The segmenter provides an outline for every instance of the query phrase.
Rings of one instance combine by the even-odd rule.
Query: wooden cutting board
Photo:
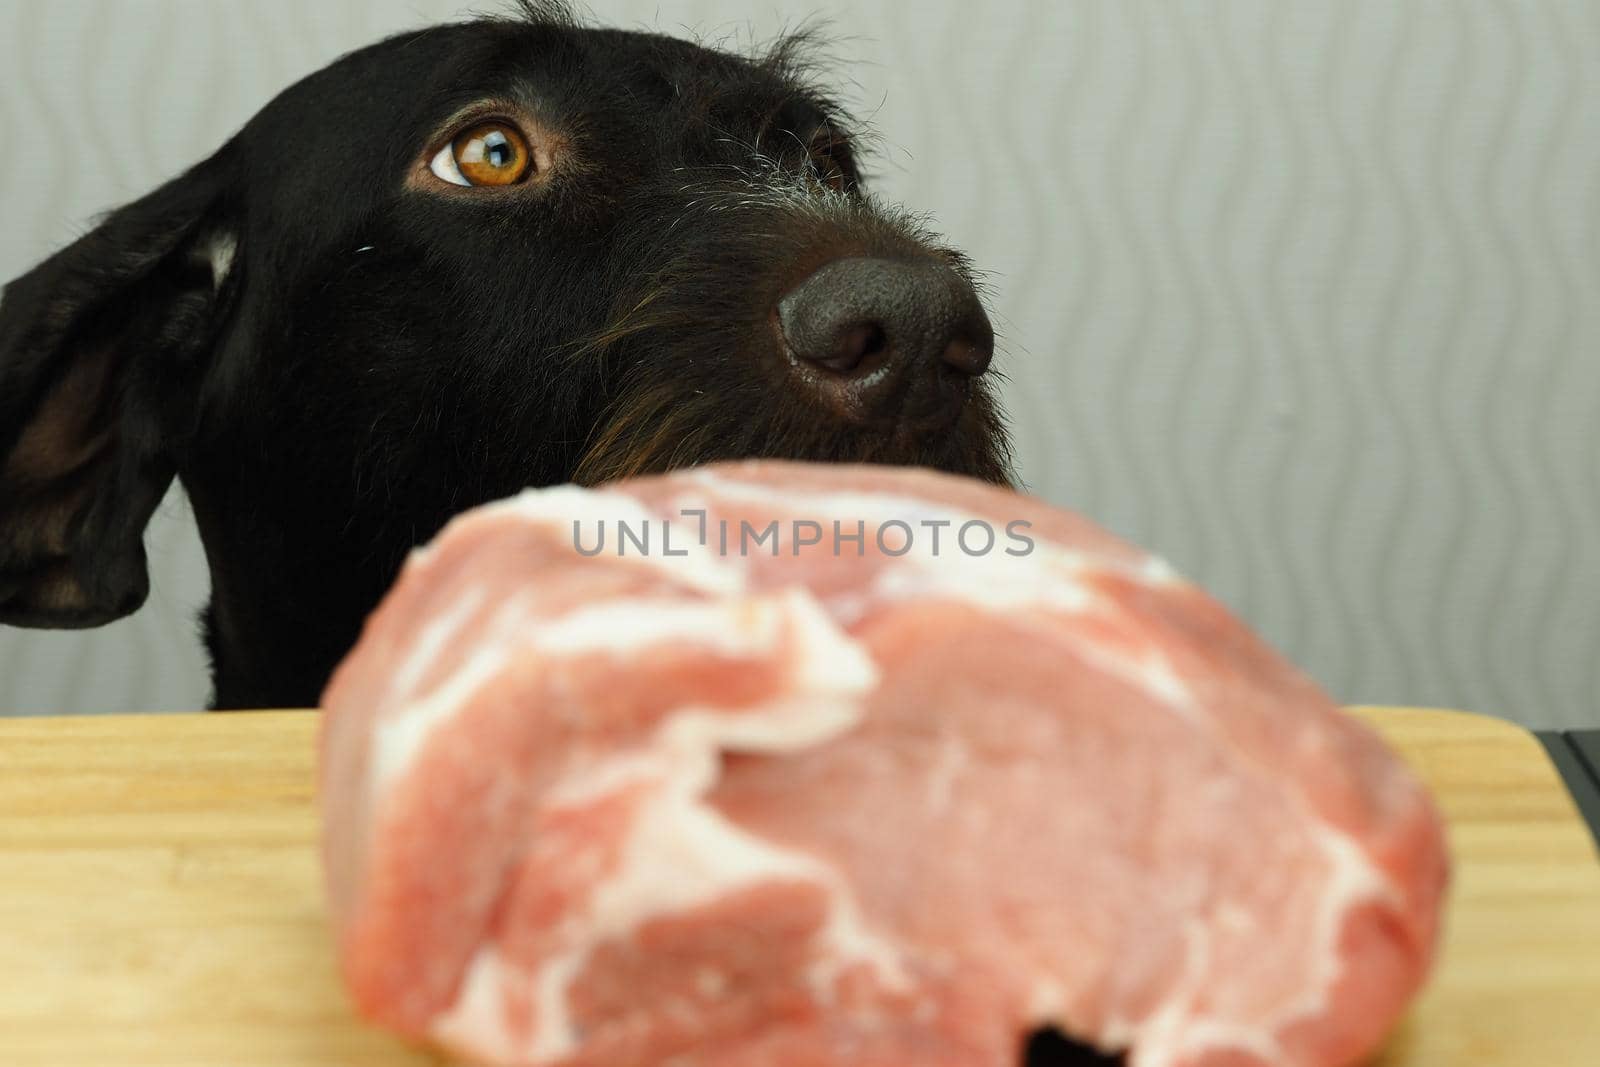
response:
[[[0,720],[0,1064],[4,1067],[404,1067],[445,1062],[364,1027],[353,1018],[338,984],[322,909],[313,800],[316,716],[308,711],[247,714]],[[1361,709],[1432,786],[1447,816],[1457,866],[1444,955],[1433,980],[1378,1062],[1384,1067],[1580,1067],[1600,1065],[1600,864],[1571,801],[1537,742],[1521,729],[1480,715],[1414,709]]]

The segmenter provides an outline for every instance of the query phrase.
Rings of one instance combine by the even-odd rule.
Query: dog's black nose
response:
[[[879,414],[898,397],[933,391],[956,398],[968,379],[985,372],[993,356],[993,329],[971,284],[955,269],[932,259],[902,260],[852,257],[833,260],[813,273],[778,301],[777,316],[784,344],[795,366],[846,415],[862,417]]]

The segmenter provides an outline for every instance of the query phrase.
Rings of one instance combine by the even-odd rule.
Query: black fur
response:
[[[348,55],[282,93],[209,160],[104,220],[97,229],[6,287],[0,310],[0,622],[33,626],[94,626],[134,611],[148,592],[142,529],[174,476],[189,492],[209,559],[214,595],[204,620],[219,707],[310,705],[408,552],[458,511],[532,485],[594,481],[744,455],[927,464],[1005,482],[1009,466],[1000,414],[981,378],[951,421],[934,427],[912,418],[862,425],[836,419],[788,373],[770,324],[776,299],[820,264],[842,255],[935,257],[966,274],[962,257],[861,190],[855,127],[807,73],[803,34],[752,60],[656,35],[581,27],[561,5],[525,3],[522,18],[489,18],[405,34]],[[535,125],[556,161],[538,186],[462,190],[431,178],[426,159],[458,129],[450,119],[487,102],[485,113]],[[217,286],[210,251],[233,242],[238,252]]]

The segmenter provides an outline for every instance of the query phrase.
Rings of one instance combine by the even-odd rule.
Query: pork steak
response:
[[[480,1063],[532,1067],[1016,1067],[1031,1033],[1048,1026],[1143,1067],[1336,1067],[1375,1049],[1423,980],[1433,954],[1447,867],[1441,824],[1421,786],[1383,745],[1193,584],[1081,519],[1024,496],[933,472],[766,462],[723,465],[601,488],[536,490],[462,516],[412,559],[326,691],[321,769],[327,879],[343,971],[358,1008],[371,1019]]]

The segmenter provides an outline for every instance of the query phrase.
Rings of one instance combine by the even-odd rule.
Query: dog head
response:
[[[807,71],[803,38],[751,60],[661,36],[581,27],[558,7],[529,5],[519,18],[485,19],[402,35],[346,56],[280,94],[219,151],[7,286],[0,307],[0,622],[49,626],[94,626],[134,610],[148,591],[142,529],[175,476],[191,496],[213,575],[211,637],[218,674],[324,676],[409,551],[457,511],[534,484],[589,482],[742,456],[921,464],[1005,482],[1009,473],[1003,425],[987,383],[993,337],[964,258],[863,188],[859,131]]]

